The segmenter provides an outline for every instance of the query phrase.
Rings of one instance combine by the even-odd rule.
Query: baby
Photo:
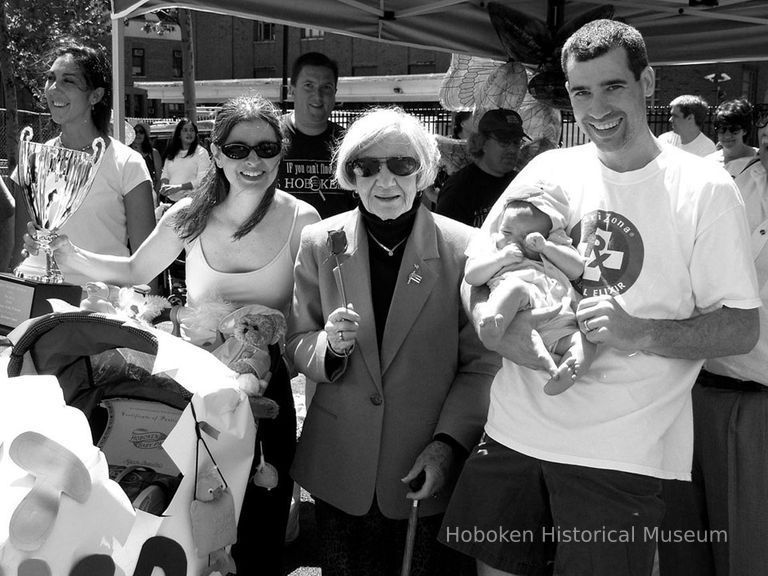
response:
[[[518,311],[561,304],[561,311],[556,317],[538,328],[547,349],[562,357],[561,363],[544,388],[545,393],[552,395],[561,393],[572,385],[576,378],[588,368],[594,356],[595,345],[587,341],[578,327],[575,315],[575,293],[570,282],[584,274],[584,260],[572,245],[564,230],[564,219],[554,206],[555,200],[544,194],[542,187],[527,184],[517,185],[513,184],[494,232],[488,237],[480,237],[470,246],[465,271],[465,281],[472,286],[488,285],[490,292],[487,302],[482,305],[479,338],[487,345],[495,343],[502,337]]]

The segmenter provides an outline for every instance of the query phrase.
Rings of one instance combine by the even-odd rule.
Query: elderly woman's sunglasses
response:
[[[241,160],[248,157],[252,149],[259,158],[268,159],[273,158],[280,154],[282,147],[280,143],[272,141],[261,141],[252,146],[241,143],[232,143],[221,145],[220,149],[224,155],[231,159]]]
[[[376,175],[380,172],[382,164],[386,164],[389,171],[396,176],[407,176],[413,174],[419,169],[420,165],[419,161],[415,158],[407,156],[385,157],[384,158],[368,157],[361,157],[346,163],[346,170],[349,177],[352,178],[356,176],[369,177]]]

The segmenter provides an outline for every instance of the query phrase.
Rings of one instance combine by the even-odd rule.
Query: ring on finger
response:
[[[338,333],[338,339],[340,342],[344,341],[344,333],[341,329]]]

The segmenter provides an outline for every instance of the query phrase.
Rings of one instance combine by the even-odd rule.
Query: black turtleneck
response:
[[[377,216],[367,211],[361,202],[359,207],[368,237],[371,286],[371,293],[378,346],[380,350],[383,337],[384,330],[407,240],[412,230],[416,215],[421,203],[418,196],[409,210],[395,219],[383,220]],[[379,246],[371,236],[390,249],[398,246],[393,251],[393,255],[389,256],[387,251]]]

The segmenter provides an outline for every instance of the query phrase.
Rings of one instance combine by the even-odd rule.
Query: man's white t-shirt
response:
[[[717,150],[715,143],[705,135],[700,132],[696,138],[686,144],[683,144],[679,135],[673,131],[662,133],[658,138],[662,143],[674,146],[693,154],[701,157],[705,157],[713,153]]]
[[[598,159],[593,144],[547,152],[533,159],[514,183],[545,181],[562,190],[568,201],[567,230],[586,263],[584,276],[576,290],[584,296],[611,294],[630,315],[656,319],[683,319],[724,306],[749,309],[760,307],[743,203],[729,175],[715,164],[668,147],[644,168],[622,174],[608,169]],[[668,358],[644,352],[623,352],[602,344],[591,367],[570,389],[554,397],[542,392],[548,374],[521,367],[505,359],[492,385],[487,434],[505,446],[542,460],[632,472],[661,478],[690,479],[693,440],[690,391],[703,361]],[[498,200],[482,227],[489,231],[500,216],[507,192]]]

